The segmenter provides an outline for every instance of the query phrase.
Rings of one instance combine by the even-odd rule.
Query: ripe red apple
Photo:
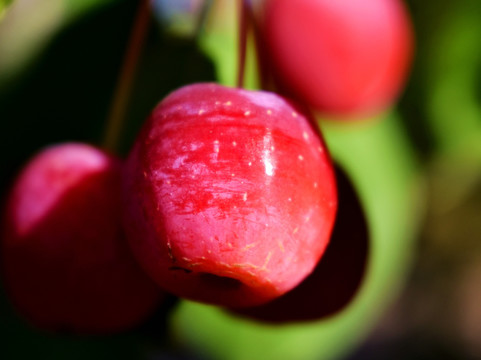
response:
[[[277,323],[313,321],[338,313],[348,306],[356,294],[364,276],[367,263],[369,248],[369,233],[364,212],[352,183],[347,176],[341,169],[337,167],[336,172],[338,199],[338,209],[335,223],[331,238],[326,250],[314,271],[295,288],[282,296],[266,304],[259,306],[234,310],[235,314],[246,316],[258,321]]]
[[[2,242],[2,270],[6,291],[14,306],[33,324],[44,329],[88,333],[103,333],[122,330],[141,322],[155,308],[161,296],[158,286],[142,271],[133,258],[122,230],[120,205],[121,161],[91,146],[78,143],[68,143],[50,147],[36,155],[24,168],[15,183],[7,201]]]
[[[260,25],[267,48],[267,55],[274,68],[275,80],[284,92],[323,113],[339,116],[366,116],[383,110],[392,104],[402,89],[406,79],[413,49],[412,27],[406,9],[400,0],[344,0],[340,1],[326,0],[266,0],[261,16]]]
[[[229,88],[214,84],[197,84],[184,87],[172,93],[157,106],[137,139],[127,162],[125,180],[126,210],[125,221],[130,242],[139,261],[150,275],[165,289],[177,295],[199,301],[227,306],[239,307],[264,303],[292,289],[314,269],[328,242],[335,216],[337,201],[334,172],[324,143],[308,118],[290,103],[277,95],[265,92]]]

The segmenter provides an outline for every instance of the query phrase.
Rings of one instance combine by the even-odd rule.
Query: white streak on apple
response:
[[[273,148],[272,143],[272,136],[271,132],[268,132],[263,138],[263,145],[264,151],[263,149],[262,160],[265,168],[265,172],[267,176],[272,176],[274,175],[275,165],[273,158],[271,156],[271,149]]]

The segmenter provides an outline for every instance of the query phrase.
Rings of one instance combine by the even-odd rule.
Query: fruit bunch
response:
[[[234,314],[270,321],[296,321],[322,317],[339,310],[351,297],[361,280],[367,251],[367,230],[360,205],[344,173],[335,167],[313,113],[322,113],[337,117],[361,117],[383,111],[394,104],[405,80],[412,50],[412,35],[406,11],[398,0],[340,1],[318,0],[264,0],[255,10],[249,1],[241,1],[239,86],[242,82],[245,39],[249,29],[254,29],[260,73],[265,90],[248,90],[207,82],[187,85],[172,92],[155,107],[139,133],[125,161],[100,148],[80,143],[63,143],[41,151],[21,170],[6,201],[1,245],[2,269],[6,290],[16,308],[40,328],[87,333],[104,333],[126,329],[145,320],[167,294],[231,309]],[[341,296],[328,299],[314,290],[321,284],[336,287],[336,280],[325,276],[339,266],[352,267],[354,274],[340,291]],[[357,256],[351,259],[339,245],[349,238],[360,239]]]

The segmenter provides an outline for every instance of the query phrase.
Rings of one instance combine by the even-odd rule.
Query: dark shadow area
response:
[[[362,346],[353,354],[345,359],[347,360],[438,360],[476,360],[477,358],[461,352],[459,348],[453,344],[440,342],[439,339],[434,338],[425,333],[419,333],[414,336],[406,336],[382,342],[378,342],[374,341],[366,343]]]

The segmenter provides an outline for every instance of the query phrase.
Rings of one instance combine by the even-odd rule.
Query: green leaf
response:
[[[7,8],[13,1],[14,0],[0,0],[0,19],[1,21],[6,12]]]
[[[481,120],[481,106],[479,100],[479,71],[481,64],[481,27],[479,19],[479,14],[481,10],[481,3],[476,0],[466,0],[454,2],[445,0],[440,3],[444,9],[432,27],[424,29],[431,35],[421,44],[425,55],[421,64],[423,71],[426,75],[427,111],[429,124],[439,151],[450,151],[469,153],[477,150],[478,157],[481,161]],[[426,11],[424,17],[432,17]]]

